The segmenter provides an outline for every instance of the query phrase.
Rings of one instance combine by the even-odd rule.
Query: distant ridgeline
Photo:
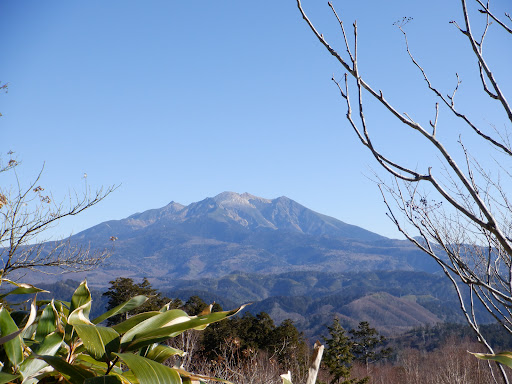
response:
[[[219,279],[175,280],[173,284],[164,287],[155,285],[166,297],[180,299],[184,302],[191,296],[197,295],[207,303],[217,302],[225,309],[231,309],[242,303],[253,302],[246,310],[254,314],[266,311],[277,325],[286,319],[291,319],[296,327],[310,340],[317,339],[326,332],[325,325],[330,324],[334,316],[338,317],[347,329],[356,327],[360,321],[367,321],[385,335],[400,334],[417,327],[431,326],[442,322],[463,324],[464,320],[458,309],[458,302],[450,282],[440,276],[419,272],[392,271],[387,272],[332,273],[318,272],[293,272],[274,275],[232,274]],[[49,290],[51,294],[38,294],[38,299],[52,298],[67,299],[77,286],[79,282],[68,280],[50,284],[39,284],[39,287]],[[107,301],[101,294],[107,289],[93,289],[93,315],[103,312]],[[482,311],[476,316],[486,317],[486,312]],[[487,315],[486,319],[489,323],[493,320]]]
[[[216,196],[186,206],[173,202],[164,207],[135,214],[125,219],[101,223],[72,237],[73,242],[100,248],[113,246],[109,240],[113,235],[116,239],[114,254],[102,268],[86,274],[93,284],[106,286],[113,277],[149,278],[156,284],[167,285],[178,279],[219,278],[233,272],[272,274],[300,271],[342,272],[383,271],[400,270],[405,271],[440,272],[437,264],[407,241],[389,239],[361,228],[313,211],[286,197],[266,199],[243,193],[224,192]],[[72,278],[80,280],[85,274]]]
[[[269,313],[277,324],[289,318],[310,338],[319,335],[336,314],[345,327],[355,328],[360,321],[368,321],[381,332],[387,334],[403,332],[414,327],[443,322],[463,322],[456,296],[450,282],[444,278],[435,262],[407,241],[393,240],[313,211],[286,197],[266,199],[243,193],[226,192],[186,206],[173,202],[162,208],[135,214],[125,219],[105,222],[73,236],[71,242],[95,248],[112,247],[111,236],[117,237],[112,257],[96,271],[69,276],[78,282],[87,276],[90,286],[98,290],[92,309],[104,308],[105,300],[99,293],[106,290],[109,282],[117,277],[127,277],[138,281],[145,277],[166,296],[185,299],[196,294],[208,302],[216,301],[227,309],[242,303],[253,302],[246,310],[256,314],[262,311]],[[76,285],[64,281],[52,287],[46,285],[50,276],[29,275],[27,282],[48,287],[58,297],[68,298]],[[493,322],[483,311],[479,316],[485,321]]]

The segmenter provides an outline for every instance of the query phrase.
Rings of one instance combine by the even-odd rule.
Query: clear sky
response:
[[[344,117],[346,110],[330,77],[343,75],[342,69],[312,35],[292,0],[231,1],[97,0],[80,1],[0,0],[0,81],[9,83],[9,93],[0,95],[0,153],[5,162],[9,149],[23,162],[18,172],[22,183],[29,183],[45,163],[42,184],[61,200],[69,190],[82,190],[84,172],[91,187],[121,184],[117,191],[100,205],[54,229],[56,234],[75,233],[104,221],[163,206],[174,200],[185,205],[227,190],[270,198],[285,195],[312,209],[390,237],[400,237],[386,217],[384,204],[372,177],[372,168],[378,170],[370,155],[358,144]],[[349,32],[353,21],[358,20],[360,68],[365,77],[403,112],[407,111],[427,125],[433,115],[435,99],[424,88],[424,83],[407,58],[402,35],[392,23],[407,15],[415,19],[407,25],[411,46],[437,85],[448,94],[454,88],[456,71],[463,77],[459,102],[478,120],[489,126],[494,106],[476,104],[475,94],[481,90],[469,79],[478,69],[468,50],[468,43],[449,21],[457,19],[462,26],[459,0],[333,1]],[[366,114],[380,146],[392,153],[402,148],[401,157],[424,171],[431,153],[413,140],[389,132],[403,132],[379,107],[369,101]],[[491,28],[488,47],[496,73],[505,79],[504,89],[511,90],[510,67],[512,56],[509,39],[496,28]],[[325,1],[304,0],[304,7],[317,27],[342,52],[343,48],[337,23]],[[458,124],[444,111],[442,134],[452,141]],[[507,0],[493,1],[497,12],[512,11]],[[471,134],[464,136],[471,145]]]

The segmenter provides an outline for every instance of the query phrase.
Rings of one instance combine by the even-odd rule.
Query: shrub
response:
[[[12,310],[4,305],[0,305],[0,383],[55,383],[60,382],[76,384],[115,383],[201,383],[205,380],[215,379],[191,373],[176,367],[169,367],[164,364],[170,357],[186,353],[163,344],[166,340],[177,336],[189,329],[203,330],[210,324],[236,314],[243,306],[235,310],[211,313],[208,308],[197,316],[189,316],[184,311],[163,306],[159,311],[150,311],[139,313],[112,327],[99,325],[111,317],[124,313],[140,306],[146,302],[147,297],[140,295],[134,297],[94,319],[89,318],[92,298],[86,281],[81,282],[68,303],[56,300],[46,301],[36,301],[36,294],[44,291],[28,284],[19,284],[6,279],[0,281],[16,286],[13,290],[0,295],[0,301],[8,295],[23,294],[35,294],[28,311]]]

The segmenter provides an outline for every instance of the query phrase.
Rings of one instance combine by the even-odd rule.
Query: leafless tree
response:
[[[404,37],[406,51],[411,62],[425,82],[426,89],[438,100],[431,106],[433,118],[425,124],[416,120],[408,113],[403,113],[384,97],[384,93],[368,83],[359,68],[357,22],[353,23],[353,34],[346,33],[343,22],[332,3],[328,3],[339,26],[343,50],[336,50],[317,29],[304,11],[300,0],[296,1],[302,16],[319,41],[342,66],[345,72],[342,80],[332,79],[344,102],[348,124],[362,143],[391,178],[387,181],[387,176],[376,176],[390,219],[407,238],[436,261],[453,284],[459,297],[461,308],[468,322],[488,351],[494,352],[481,331],[475,305],[482,305],[508,332],[512,332],[512,204],[508,193],[512,174],[510,170],[512,150],[506,126],[512,121],[512,110],[484,52],[484,48],[489,29],[496,28],[507,34],[512,34],[510,14],[498,15],[486,0],[461,0],[461,22],[452,21],[455,32],[460,32],[465,38],[478,70],[481,93],[473,96],[495,102],[505,123],[484,127],[472,117],[471,111],[463,111],[455,101],[461,80],[456,74],[456,86],[447,93],[432,81],[410,48],[404,26],[411,19],[405,18],[395,24]],[[413,168],[403,161],[398,147],[390,154],[375,140],[365,116],[366,97],[372,98],[382,105],[393,118],[405,128],[418,135],[423,142],[422,146],[431,148],[436,155],[431,163],[420,164]],[[453,121],[442,117],[444,112],[451,114],[465,133],[479,140],[478,151],[470,149],[459,135],[456,146],[446,142],[448,128],[453,131]],[[471,23],[478,20],[482,28],[477,34]],[[500,374],[508,384],[504,369]],[[487,151],[484,156],[478,155],[483,149]],[[350,89],[356,94],[353,101]],[[444,68],[440,63],[439,70]]]
[[[104,190],[100,189],[92,193],[86,183],[84,191],[71,195],[66,203],[55,203],[52,193],[47,193],[43,187],[39,184],[42,172],[28,186],[24,187],[18,176],[17,169],[21,164],[13,157],[14,152],[10,151],[8,160],[4,163],[0,163],[0,176],[12,176],[15,185],[7,188],[0,186],[0,278],[4,278],[14,273],[18,278],[29,270],[55,274],[59,273],[85,271],[94,269],[110,255],[110,250],[92,251],[87,244],[73,245],[70,240],[50,241],[43,237],[45,231],[57,224],[60,219],[77,215],[97,204],[110,194],[116,187],[112,186]]]

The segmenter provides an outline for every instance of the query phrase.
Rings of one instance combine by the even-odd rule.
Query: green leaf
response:
[[[13,381],[19,377],[19,375],[12,375],[7,373],[1,372],[0,373],[0,384],[4,384],[13,382]]]
[[[70,312],[71,313],[76,309],[83,306],[85,304],[90,303],[92,299],[90,291],[87,285],[87,281],[85,279],[75,291],[71,299]],[[84,315],[88,316],[89,312],[84,311]]]
[[[73,336],[73,330],[71,325],[73,322],[78,323],[90,323],[89,319],[89,315],[91,307],[91,302],[92,300],[90,291],[88,288],[86,279],[84,280],[75,291],[71,299],[68,318],[67,319],[68,324],[65,329],[66,333],[66,342],[69,342]]]
[[[150,311],[135,315],[124,321],[112,327],[115,330],[120,334],[123,334],[127,332],[135,326],[147,319],[156,316],[161,313],[157,311]]]
[[[146,358],[128,353],[120,353],[117,354],[130,369],[133,373],[139,382],[139,384],[152,384],[156,383],[161,384],[183,384],[179,374],[173,369],[153,361]]]
[[[108,376],[103,376],[91,378],[84,381],[84,384],[122,384],[122,382],[120,378],[116,376],[110,375],[106,375]]]
[[[35,353],[41,355],[47,355],[54,356],[59,349],[62,343],[64,335],[61,333],[53,333],[46,336]],[[23,383],[30,382],[28,379],[37,375],[40,373],[39,371],[46,367],[47,363],[39,359],[32,358],[34,359],[28,359],[20,364],[20,372],[24,378]],[[34,378],[34,382],[38,382]]]
[[[88,370],[90,370],[96,372],[100,372],[105,373],[108,368],[108,364],[105,362],[98,361],[89,355],[84,353],[80,353],[82,354],[78,354],[77,359],[76,357],[75,363],[79,364],[82,367]],[[115,370],[119,368],[115,367],[112,369]]]
[[[132,341],[123,343],[123,337],[121,340],[121,346],[122,350],[127,351],[136,350],[145,346],[163,341],[169,338],[174,337],[189,329],[203,329],[208,324],[219,321],[235,314],[245,307],[245,304],[237,309],[231,311],[217,312],[202,316],[194,317],[187,317],[184,322],[182,317],[176,318],[177,322],[169,326],[165,326],[160,328],[152,326],[151,320],[156,319],[157,321],[159,316],[150,319],[145,322],[140,324],[140,329],[136,329],[138,325],[124,335],[132,336]],[[163,316],[172,312],[172,311],[160,314]],[[133,331],[135,331],[135,335],[128,335]],[[159,321],[155,324],[162,323]]]
[[[142,295],[138,295],[108,311],[96,318],[91,322],[94,324],[98,324],[107,319],[113,316],[124,313],[138,307],[148,300],[147,296]]]
[[[85,348],[92,357],[97,360],[104,361],[111,360],[110,356],[112,352],[118,352],[120,344],[120,336],[113,328],[90,325],[82,324],[73,326],[82,341]]]
[[[28,318],[23,329],[22,330],[21,338],[26,337],[27,337],[27,333],[32,335],[33,331],[32,328],[31,327],[34,323],[36,319],[37,315],[37,309],[35,299],[35,297],[31,303],[31,310]],[[32,334],[31,331],[31,329],[32,330]]]
[[[93,325],[89,320],[84,311],[90,310],[90,303],[87,303],[80,307],[79,307],[69,314],[68,319],[67,318],[68,325],[78,325],[82,324]]]
[[[186,352],[164,345],[156,344],[148,351],[145,357],[151,360],[155,361],[159,363],[163,363],[173,356],[177,355],[184,356]]]
[[[29,284],[17,283],[8,279],[1,279],[1,282],[6,282],[13,285],[17,287],[13,290],[9,292],[2,294],[0,294],[0,300],[9,295],[16,294],[29,294],[41,292],[48,292],[48,291],[41,289],[35,287]]]
[[[57,323],[58,315],[57,311],[54,304],[53,299],[45,308],[42,313],[38,322],[36,331],[35,340],[39,341],[43,340],[46,336],[55,331]]]
[[[140,334],[144,334],[150,330],[158,329],[179,322],[188,321],[190,318],[183,310],[174,309],[169,311],[161,313],[160,312],[155,316],[148,319],[135,326],[124,334],[121,340],[121,344],[127,344]]]
[[[17,365],[23,361],[23,351],[21,339],[19,334],[13,338],[5,342],[4,345],[5,352],[9,360],[12,365]],[[0,307],[0,329],[3,335],[9,338],[15,333],[19,331],[19,330],[16,324],[12,319],[7,309]]]
[[[0,337],[0,345],[4,344],[9,341],[13,339],[17,336],[23,331],[19,330],[17,331],[2,337]]]
[[[93,373],[75,365],[71,365],[62,359],[58,357],[46,355],[36,356],[36,357],[43,360],[61,374],[69,381],[73,384],[84,384],[85,379],[95,377],[94,373]]]
[[[512,352],[503,352],[496,354],[489,354],[475,353],[469,352],[471,353],[475,356],[480,359],[486,360],[490,360],[495,361],[512,368]]]

